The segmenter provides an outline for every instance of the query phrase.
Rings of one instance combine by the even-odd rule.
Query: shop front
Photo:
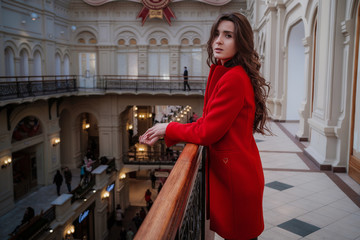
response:
[[[94,221],[94,215],[95,203],[91,205],[77,217],[73,223],[74,228],[73,239],[88,240],[95,240]]]
[[[107,215],[107,225],[108,229],[110,229],[114,223],[115,219],[115,191],[114,193],[115,185],[115,181],[107,186],[106,190],[109,194],[108,200]]]

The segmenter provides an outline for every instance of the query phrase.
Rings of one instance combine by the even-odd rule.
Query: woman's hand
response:
[[[168,125],[168,123],[160,123],[162,124],[157,124],[146,131],[143,135],[139,137],[139,141],[141,144],[145,144],[151,146],[152,146],[161,138],[165,136],[166,129]]]

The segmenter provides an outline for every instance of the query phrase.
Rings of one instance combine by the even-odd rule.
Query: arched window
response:
[[[5,75],[8,76],[13,76],[15,75],[14,60],[14,54],[12,49],[8,47],[8,48],[5,49]]]
[[[97,42],[98,41],[94,38],[91,38],[89,41],[90,44],[96,44]]]
[[[186,38],[185,38],[181,40],[181,44],[184,45],[188,45],[189,44],[189,40]]]
[[[61,75],[61,62],[60,55],[57,53],[56,52],[55,59],[55,75]]]
[[[168,40],[166,38],[162,38],[164,39],[161,39],[161,45],[167,45],[168,44]]]
[[[199,38],[196,38],[193,40],[193,44],[200,44],[201,43]]]
[[[65,55],[64,60],[64,75],[70,75],[70,63],[68,55]]]
[[[156,45],[157,44],[156,39],[152,38],[149,40],[150,45]]]
[[[192,31],[187,31],[189,32],[185,32],[180,38],[181,39],[180,58],[180,63],[179,74],[182,74],[182,72],[185,66],[186,66],[188,70],[188,74],[191,76],[201,76],[202,74],[202,49],[200,45],[201,43],[200,39],[200,35],[196,32]]]
[[[130,45],[136,45],[137,43],[136,39],[130,39]]]
[[[33,71],[33,75],[37,76],[41,76],[42,74],[42,69],[41,56],[39,52],[40,51],[36,51],[34,55],[34,60]]]
[[[28,55],[27,51],[23,49],[22,51],[21,49],[20,56],[20,70],[19,74],[22,76],[28,76],[29,74],[28,56]]]

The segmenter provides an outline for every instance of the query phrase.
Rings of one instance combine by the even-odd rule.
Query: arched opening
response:
[[[304,67],[305,59],[304,48],[302,40],[305,37],[304,32],[304,25],[302,21],[301,21],[294,25],[291,29],[289,36],[288,47],[288,57],[287,96],[286,120],[300,120],[299,112],[298,112],[302,101],[304,100],[305,94],[305,84]]]
[[[36,76],[40,76],[42,75],[42,71],[41,56],[39,52],[40,51],[36,51],[34,55],[34,60],[33,71],[33,75]]]
[[[64,75],[70,75],[70,63],[69,56],[67,55],[65,55],[64,60]]]
[[[29,68],[28,59],[28,55],[27,51],[23,49],[22,51],[21,49],[20,56],[20,73],[19,71],[20,76],[28,76],[29,74]]]
[[[98,122],[94,115],[91,114],[91,113],[86,112],[82,113],[77,117],[76,124],[80,124],[80,149],[82,157],[83,158],[85,156],[94,160],[99,158],[99,139]]]
[[[18,123],[14,129],[12,136],[12,144],[22,141],[26,140],[26,148],[20,149],[12,153],[12,157],[13,163],[12,162],[13,181],[14,199],[16,200],[22,197],[31,191],[40,183],[44,183],[43,175],[37,175],[43,172],[42,160],[43,156],[43,146],[42,142],[39,138],[42,134],[42,128],[40,122],[35,116],[29,116],[24,118]]]
[[[360,60],[359,62],[360,51],[360,3],[358,7],[356,34],[355,51],[354,73],[353,86],[353,97],[352,101],[351,124],[350,153],[349,166],[349,176],[353,178],[357,182],[360,184]]]
[[[180,66],[179,70],[180,70],[179,74],[181,75],[184,68],[186,65],[188,72],[189,78],[191,81],[191,76],[202,76],[202,49],[200,46],[200,36],[198,33],[190,31],[191,32],[187,32],[181,37],[180,56]]]
[[[60,55],[57,53],[56,52],[55,59],[55,75],[61,75],[61,62]]]
[[[5,49],[5,75],[8,76],[13,76],[15,75],[14,58],[14,53],[12,49],[8,47],[8,48]]]

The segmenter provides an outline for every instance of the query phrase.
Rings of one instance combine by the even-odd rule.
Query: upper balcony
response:
[[[183,76],[179,75],[175,76],[153,76],[147,75],[143,76],[133,75],[98,75],[91,77],[72,75],[58,75],[56,76],[5,76],[0,77],[0,106],[4,106],[11,103],[21,103],[43,99],[56,98],[66,96],[83,95],[116,94],[129,94],[138,95],[142,94],[159,95],[197,95],[204,96],[206,85],[206,77],[202,76],[189,76],[188,81],[192,91],[184,91],[184,83]]]

